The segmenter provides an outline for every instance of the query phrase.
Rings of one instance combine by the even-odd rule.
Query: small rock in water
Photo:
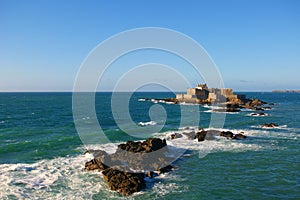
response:
[[[233,139],[244,139],[248,137],[241,133],[237,133],[239,134],[235,134],[232,138]]]
[[[168,165],[164,167],[159,169],[158,171],[161,173],[167,173],[173,170],[175,168],[173,166],[169,165]]]
[[[274,123],[268,123],[270,124],[265,123],[267,124],[262,125],[262,127],[266,128],[270,128],[277,127],[280,126]]]
[[[170,137],[173,141],[173,139],[182,138],[182,135],[179,133],[174,133],[170,135]]]

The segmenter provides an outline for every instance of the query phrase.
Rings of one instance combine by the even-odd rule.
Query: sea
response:
[[[254,111],[245,109],[235,113],[215,113],[210,105],[197,106],[188,104],[178,105],[170,104],[154,100],[161,98],[174,97],[174,93],[162,92],[137,92],[133,93],[128,104],[129,115],[137,127],[145,127],[155,130],[149,137],[167,138],[167,145],[173,148],[182,148],[186,149],[185,153],[172,164],[176,167],[174,171],[157,176],[152,179],[147,178],[147,188],[128,197],[123,197],[116,192],[109,189],[102,177],[101,172],[84,171],[84,164],[94,157],[90,154],[83,154],[88,149],[102,149],[108,152],[114,152],[118,144],[131,140],[141,140],[135,133],[134,137],[120,127],[120,119],[117,123],[111,107],[111,99],[112,93],[95,93],[95,110],[101,129],[110,142],[104,143],[95,139],[94,144],[87,144],[82,140],[75,126],[72,108],[72,93],[0,93],[0,199],[149,199],[181,199],[185,200],[198,199],[300,199],[300,93],[244,92],[248,98],[257,98],[272,104],[272,109],[263,111],[267,116],[250,116]],[[180,110],[182,106],[186,107],[190,112],[199,116],[199,127],[211,129],[212,114],[225,116],[224,127],[216,127],[220,130],[229,130],[235,133],[243,132],[248,138],[241,140],[233,140],[222,138],[200,142],[184,138],[168,139],[169,135],[199,128],[197,127],[182,127],[180,121],[182,117]],[[154,104],[164,109],[166,119],[151,117],[149,111]],[[272,122],[280,126],[273,128],[262,128],[263,124]],[[82,120],[89,122],[90,116],[83,116]],[[148,101],[144,98],[154,99]]]

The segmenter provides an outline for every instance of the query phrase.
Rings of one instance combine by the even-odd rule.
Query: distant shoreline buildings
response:
[[[280,93],[300,93],[300,90],[274,90],[271,92]]]
[[[207,84],[199,84],[194,88],[187,88],[187,92],[184,94],[178,94],[177,93],[176,98],[179,102],[198,103],[224,103],[228,102],[235,103],[242,103],[242,102],[246,97],[245,95],[235,94],[234,94],[232,89],[230,88],[208,88]]]

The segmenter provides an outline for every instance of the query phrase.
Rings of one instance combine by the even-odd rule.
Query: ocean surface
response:
[[[300,199],[300,93],[244,93],[250,98],[258,98],[264,101],[274,103],[271,110],[264,111],[268,116],[255,117],[248,115],[254,111],[244,110],[238,113],[226,115],[224,129],[237,133],[242,131],[249,138],[242,140],[227,140],[226,138],[210,141],[199,142],[182,138],[174,140],[166,140],[169,147],[189,149],[186,153],[174,163],[177,169],[172,172],[164,174],[147,181],[147,188],[126,199],[235,199]],[[112,153],[115,149],[115,145],[128,140],[139,139],[123,132],[114,120],[110,103],[112,93],[96,93],[95,108],[99,122],[106,136],[112,143],[103,144],[99,143],[84,145],[77,132],[74,124],[72,110],[72,93],[0,93],[0,199],[125,199],[117,193],[109,190],[99,172],[84,172],[84,164],[93,157],[89,154],[82,154],[85,150],[90,148],[107,150]],[[143,98],[159,98],[174,97],[173,93],[152,93],[134,93],[129,102],[129,109],[131,117],[134,123],[153,128],[160,126],[164,127],[154,135],[163,138],[174,132],[186,131],[187,127],[180,127],[180,105],[173,105],[152,101],[143,101]],[[199,127],[209,128],[212,111],[209,106],[181,105],[187,106],[190,111],[199,113],[200,118]],[[150,121],[149,110],[154,104],[164,106],[168,119]],[[281,126],[275,128],[261,128],[262,124],[272,122]],[[89,121],[89,116],[84,116],[82,120]]]

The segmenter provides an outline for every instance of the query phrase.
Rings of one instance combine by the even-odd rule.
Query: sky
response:
[[[192,38],[204,48],[216,65],[220,73],[225,86],[232,88],[237,91],[269,91],[277,89],[300,89],[300,1],[294,0],[211,0],[207,1],[195,0],[180,1],[176,0],[141,0],[115,1],[52,0],[34,1],[0,0],[0,91],[72,91],[76,77],[81,65],[93,49],[107,38],[127,30],[146,27],[159,27],[175,30]],[[153,62],[171,65],[194,83],[204,81],[194,76],[188,65],[181,60],[163,52],[146,50],[120,59],[106,72],[103,84],[99,83],[99,90],[111,90],[119,78],[128,70],[139,64]]]

